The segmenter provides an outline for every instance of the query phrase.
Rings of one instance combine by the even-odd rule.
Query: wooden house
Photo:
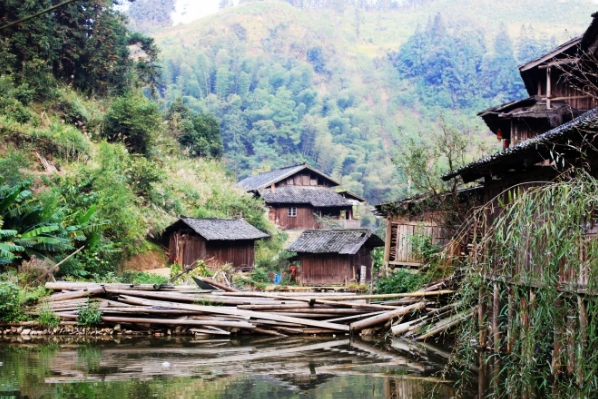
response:
[[[589,29],[586,35],[575,38],[559,46],[550,52],[519,67],[520,74],[530,97],[493,107],[478,113],[498,139],[503,141],[503,148],[518,144],[559,126],[577,117],[598,105],[596,99],[583,89],[575,77],[576,69],[587,68],[588,64],[584,60],[584,55],[593,50],[595,38],[589,38],[595,33]]]
[[[507,105],[484,111],[481,115],[494,133],[501,132],[503,140],[513,140],[503,150],[452,171],[442,178],[446,180],[460,178],[466,183],[477,181],[482,185],[482,203],[486,205],[484,212],[487,228],[503,213],[504,207],[516,194],[563,177],[563,172],[583,170],[598,179],[598,111],[595,100],[597,93],[589,97],[588,86],[566,74],[559,76],[564,70],[558,66],[566,65],[574,75],[576,68],[593,68],[593,74],[598,73],[596,53],[598,46],[598,18],[594,13],[594,20],[583,36],[566,43],[550,53],[521,67],[520,71],[529,92],[536,90],[532,106],[541,106],[534,115],[525,113],[524,100],[517,106]],[[522,312],[522,319],[528,310],[527,304],[533,302],[536,292],[544,283],[540,280],[549,265],[534,263],[533,257],[525,247],[525,239],[523,239],[518,261],[507,264],[499,257],[490,257],[481,275],[492,289],[481,292],[478,313],[481,346],[490,346],[497,352],[506,346],[503,335],[512,336],[511,324],[502,311],[506,308],[511,312]],[[597,238],[595,232],[590,229],[579,244],[580,251],[579,258],[567,259],[566,255],[559,258],[556,289],[563,293],[564,297],[573,298],[580,307],[572,307],[555,296],[555,306],[564,312],[584,317],[585,299],[580,293],[587,294],[588,280],[587,261],[583,249],[588,240]],[[557,369],[560,361],[559,354],[563,344],[555,333],[553,368]],[[541,217],[525,234],[531,235],[543,222]],[[564,318],[558,322],[560,328],[567,322]],[[551,209],[539,210],[550,215]],[[534,248],[539,253],[545,253],[541,248]],[[576,174],[566,174],[572,179]],[[522,293],[514,297],[513,292]]]
[[[458,220],[454,213],[461,210],[466,214],[480,204],[481,186],[465,189],[456,193],[456,202],[451,194],[445,194],[434,197],[423,195],[417,195],[400,200],[377,205],[375,208],[377,216],[383,217],[386,222],[386,234],[384,260],[384,265],[393,269],[397,267],[421,267],[423,260],[420,252],[414,248],[414,242],[417,238],[428,239],[430,244],[442,248],[448,245],[453,239],[459,227]],[[464,252],[466,248],[459,248],[459,252]],[[456,205],[461,209],[455,209]],[[467,243],[462,244],[466,247]]]
[[[238,182],[241,187],[257,196],[262,198],[269,210],[268,215],[269,219],[284,230],[294,230],[315,229],[331,227],[356,228],[360,227],[360,221],[354,218],[353,207],[364,204],[365,200],[357,195],[347,192],[338,192],[333,189],[341,184],[337,181],[308,165],[302,164],[269,171],[252,176]]]
[[[340,229],[338,230],[306,230],[301,235],[287,250],[293,252],[297,252],[301,266],[300,279],[302,285],[345,284],[360,281],[362,266],[365,271],[365,281],[371,281],[372,262],[371,253],[373,248],[384,246],[384,241],[367,229]]]
[[[255,241],[269,236],[251,225],[243,219],[198,219],[183,217],[166,229],[163,236],[168,243],[169,253],[169,261],[189,268],[198,260],[203,260],[212,268],[229,263],[236,269],[252,268],[254,264],[254,249]]]

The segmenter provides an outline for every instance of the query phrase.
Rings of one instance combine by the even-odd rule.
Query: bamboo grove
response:
[[[481,398],[489,387],[496,397],[515,398],[557,398],[590,397],[598,388],[598,289],[597,285],[598,253],[596,214],[598,207],[598,181],[585,174],[571,180],[542,184],[531,188],[515,187],[478,211],[473,221],[476,226],[488,226],[483,235],[475,237],[462,293],[464,306],[468,309],[477,307],[478,318],[473,318],[462,330],[456,358],[470,366],[479,362],[480,388]]]

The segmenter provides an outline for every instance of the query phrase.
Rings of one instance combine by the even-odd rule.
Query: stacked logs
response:
[[[237,333],[266,334],[276,336],[286,336],[291,334],[386,333],[391,325],[394,333],[412,336],[417,339],[426,339],[452,328],[462,317],[451,316],[457,304],[447,304],[455,290],[446,289],[445,283],[434,284],[414,293],[379,295],[357,295],[353,293],[284,293],[242,292],[206,279],[204,280],[215,289],[202,289],[192,286],[77,283],[73,282],[48,282],[46,288],[54,291],[44,304],[31,311],[32,315],[50,309],[67,324],[75,324],[79,319],[79,310],[91,300],[98,302],[102,324],[108,326],[118,325],[130,330],[153,332],[177,329],[182,329],[196,335],[225,336]],[[445,322],[448,318],[453,318],[449,324],[438,325],[439,320]],[[432,329],[424,332],[429,325],[435,325]]]

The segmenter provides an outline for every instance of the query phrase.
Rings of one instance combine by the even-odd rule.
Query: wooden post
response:
[[[547,75],[546,98],[546,105],[547,109],[551,109],[551,67],[547,67]]]
[[[388,264],[390,257],[390,250],[392,243],[391,244],[392,238],[392,223],[390,219],[391,218],[387,219],[386,234],[385,240],[384,261],[384,274],[386,278],[388,275]]]

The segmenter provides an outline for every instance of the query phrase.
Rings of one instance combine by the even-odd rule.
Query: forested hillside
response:
[[[180,215],[200,217],[231,217],[243,215],[251,224],[277,235],[265,218],[262,204],[238,188],[220,160],[222,145],[218,121],[211,115],[194,112],[178,101],[163,111],[150,97],[156,93],[158,52],[152,39],[126,29],[124,16],[111,7],[112,1],[87,0],[64,6],[0,31],[0,199],[0,273],[7,266],[18,266],[22,277],[42,275],[43,270],[61,261],[59,275],[75,278],[112,275],[130,257],[157,248],[156,257],[161,252],[156,243],[159,233]],[[46,0],[24,8],[20,1],[0,2],[0,26],[42,11],[57,2]],[[277,245],[276,239],[264,245]]]
[[[162,85],[159,91],[167,106],[180,97],[192,111],[213,114],[220,120],[226,164],[240,177],[265,169],[305,161],[340,179],[347,188],[376,203],[407,192],[408,178],[392,162],[399,148],[409,141],[426,146],[440,122],[470,135],[469,159],[479,155],[476,143],[487,139],[486,129],[474,114],[486,107],[526,95],[515,67],[580,32],[586,27],[594,10],[592,1],[514,1],[462,0],[358,2],[355,8],[349,2],[329,1],[273,1],[247,2],[233,7],[231,2],[222,2],[223,11],[187,25],[161,29],[152,33],[162,51]]]

